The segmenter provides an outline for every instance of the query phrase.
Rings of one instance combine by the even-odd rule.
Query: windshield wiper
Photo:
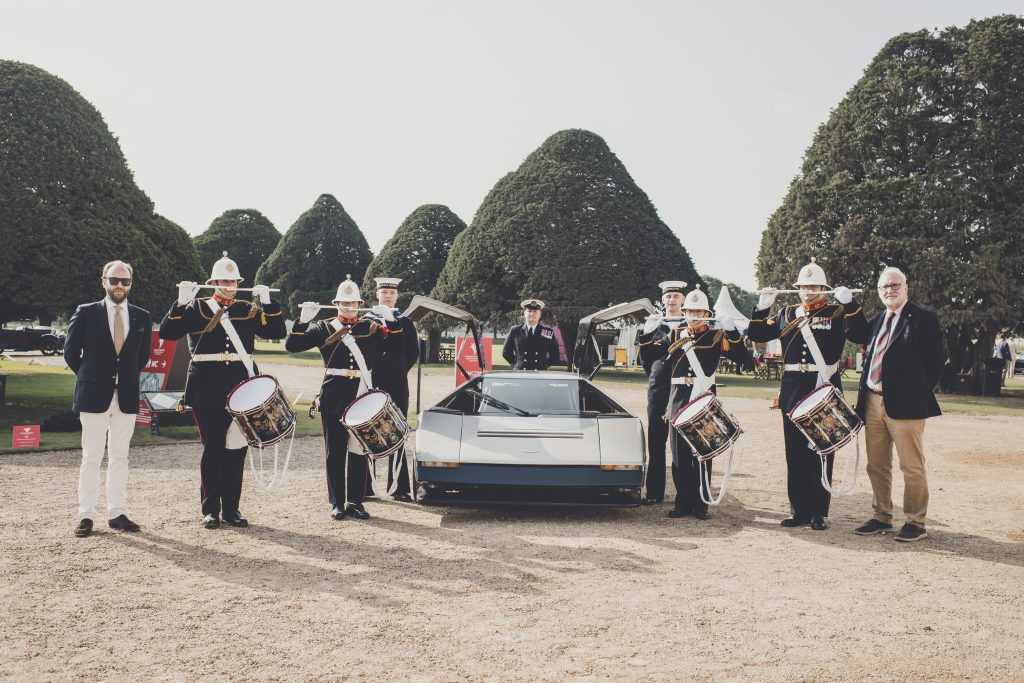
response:
[[[521,416],[527,417],[534,416],[534,414],[506,403],[500,400],[474,389],[466,389],[468,393],[481,399],[482,401],[507,412],[514,412]]]

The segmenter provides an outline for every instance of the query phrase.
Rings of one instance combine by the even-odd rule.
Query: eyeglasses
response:
[[[123,285],[121,286],[130,287],[132,283],[132,278],[112,277],[106,277],[107,282],[112,286]]]
[[[879,286],[878,289],[880,292],[888,290],[898,291],[903,285],[903,283],[893,283]]]

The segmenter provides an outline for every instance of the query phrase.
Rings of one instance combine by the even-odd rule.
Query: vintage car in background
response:
[[[415,443],[415,471],[418,501],[425,504],[545,504],[639,506],[645,470],[645,440],[642,422],[590,381],[602,364],[594,339],[596,326],[628,315],[639,321],[655,310],[647,299],[607,308],[581,320],[576,350],[568,372],[498,371],[481,373],[420,414]]]
[[[7,351],[40,351],[45,355],[50,356],[63,351],[65,335],[57,333],[50,327],[35,327],[23,325],[15,329],[4,327],[0,330],[0,353]]]

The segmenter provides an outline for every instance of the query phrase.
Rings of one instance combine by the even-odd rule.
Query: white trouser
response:
[[[129,445],[134,431],[136,414],[120,412],[116,390],[109,407],[105,413],[80,413],[82,428],[82,459],[78,489],[79,509],[79,519],[95,519],[99,495],[101,464],[105,450],[109,449],[106,486],[106,496],[108,519],[113,519],[125,513]]]

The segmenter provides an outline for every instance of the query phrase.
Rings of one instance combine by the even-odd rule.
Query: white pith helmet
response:
[[[213,265],[210,277],[205,284],[210,284],[216,280],[235,280],[239,282],[245,280],[241,276],[237,264],[232,259],[228,258],[226,250],[224,251],[222,258],[217,260]]]
[[[351,275],[347,273],[346,278],[338,287],[335,299],[331,302],[336,304],[341,303],[348,303],[353,302],[360,303],[363,301],[360,295],[359,288],[351,279]]]
[[[801,269],[797,280],[793,285],[798,287],[802,285],[818,285],[828,287],[826,275],[821,266],[817,265],[815,257],[812,257],[810,263],[806,265]]]
[[[701,290],[698,284],[695,289],[688,293],[685,298],[682,309],[699,309],[711,312],[707,295]]]

